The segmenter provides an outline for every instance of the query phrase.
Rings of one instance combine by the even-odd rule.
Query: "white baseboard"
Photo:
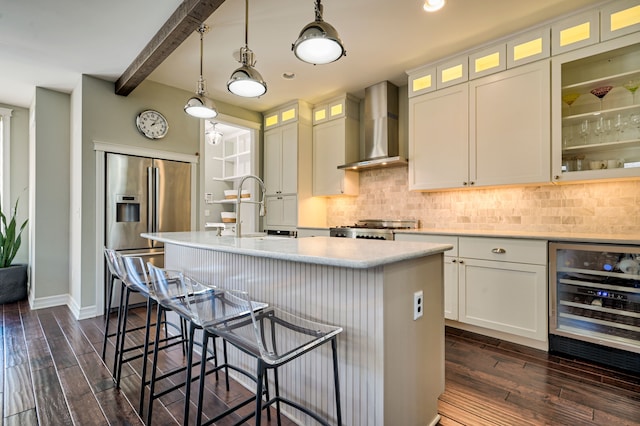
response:
[[[76,319],[80,320],[90,318],[97,316],[97,308],[95,305],[82,308],[78,306],[75,300],[68,294],[67,294],[39,298],[29,298],[30,307],[34,310],[67,305]]]

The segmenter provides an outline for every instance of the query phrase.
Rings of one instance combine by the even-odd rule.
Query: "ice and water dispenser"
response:
[[[135,195],[117,195],[116,202],[116,222],[140,222],[140,207],[139,196]]]

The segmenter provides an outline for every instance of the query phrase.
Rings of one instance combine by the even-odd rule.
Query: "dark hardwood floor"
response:
[[[640,377],[602,368],[592,364],[564,359],[539,351],[455,329],[447,329],[446,344],[446,389],[439,402],[440,425],[640,425]],[[26,302],[2,306],[2,345],[0,352],[4,367],[2,371],[2,417],[4,425],[142,425],[137,412],[141,360],[133,361],[124,367],[121,390],[115,388],[109,366],[104,365],[99,355],[102,341],[102,318],[76,321],[66,306],[32,311]],[[228,392],[210,375],[207,379],[206,417],[250,393],[237,384]],[[154,425],[174,425],[182,423],[183,392],[176,391],[167,395],[154,405]],[[163,356],[160,367],[164,369],[183,363],[181,347],[176,347]],[[142,325],[142,309],[131,320]],[[108,365],[113,358],[113,347],[109,346],[107,355]],[[236,418],[226,418],[221,424],[231,424]],[[143,337],[141,333],[130,337],[136,341]]]

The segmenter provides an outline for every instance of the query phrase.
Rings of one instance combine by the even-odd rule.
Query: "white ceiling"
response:
[[[238,67],[234,54],[244,43],[244,0],[228,0],[206,21],[212,29],[205,37],[204,74],[210,98],[261,112],[297,97],[313,103],[345,91],[362,97],[364,87],[387,79],[399,85],[406,84],[405,71],[524,29],[563,14],[602,2],[598,0],[449,0],[443,10],[430,14],[422,11],[420,0],[323,0],[324,19],[337,29],[345,45],[347,56],[332,64],[313,66],[297,60],[290,49],[303,26],[314,20],[314,0],[250,0],[249,5],[249,46],[257,56],[256,68],[268,83],[268,92],[260,99],[244,99],[227,93],[226,83],[233,70]],[[117,79],[181,2],[177,0],[0,0],[0,102],[25,107],[31,103],[35,86],[70,92],[77,84],[82,73],[113,81]],[[194,92],[199,73],[199,34],[195,33],[150,75],[149,79]],[[281,75],[286,72],[295,72],[295,80],[284,80]]]

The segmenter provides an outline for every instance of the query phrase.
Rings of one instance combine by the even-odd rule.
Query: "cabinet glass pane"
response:
[[[604,246],[591,246],[591,249],[572,248],[561,248],[555,251],[556,260],[555,281],[556,317],[556,330],[562,332],[593,339],[596,343],[640,351],[640,250],[636,248],[628,248],[614,247],[609,250]]]
[[[640,46],[632,45],[627,47],[562,64],[562,169],[563,173],[606,170],[610,175],[609,169],[635,168],[640,166],[640,95],[636,92],[640,84]]]

